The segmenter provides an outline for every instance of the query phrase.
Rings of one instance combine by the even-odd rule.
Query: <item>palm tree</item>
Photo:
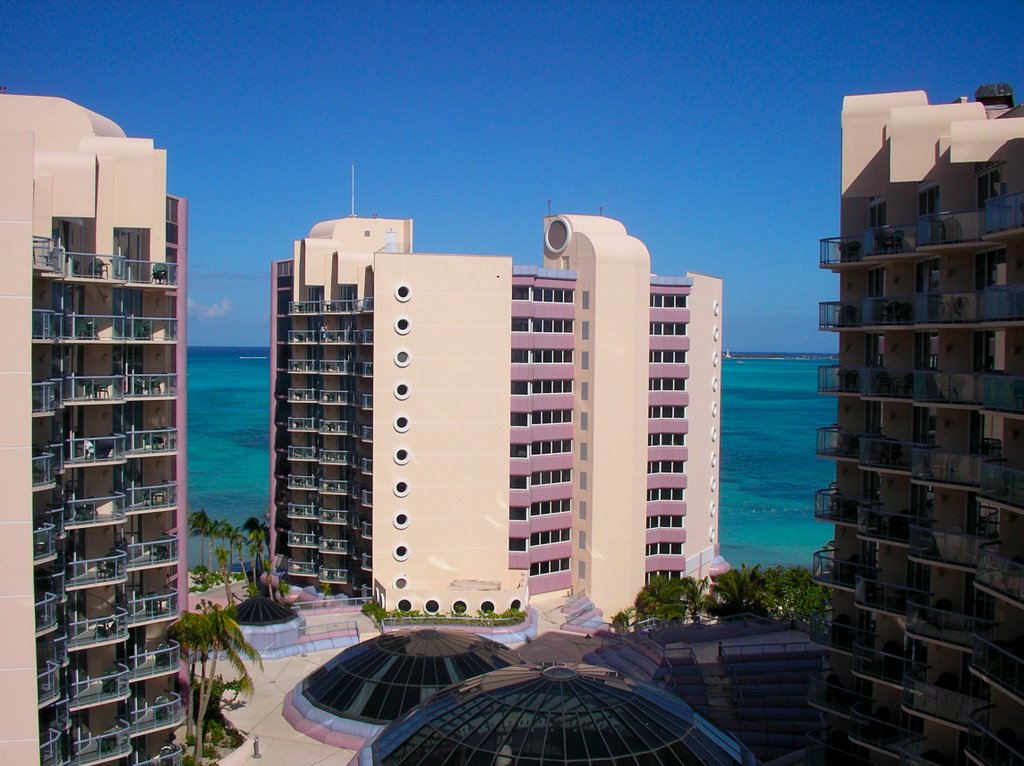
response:
[[[740,570],[733,569],[718,577],[712,594],[714,601],[714,612],[720,616],[725,616],[748,613],[765,614],[764,597],[765,589],[764,577],[758,564],[751,568],[742,563]]]
[[[269,541],[269,525],[255,516],[250,516],[241,527],[249,542],[249,552],[252,559],[252,566],[254,583],[258,583],[259,575],[263,570],[263,545]]]
[[[184,612],[171,630],[189,659],[195,691],[193,698],[194,705],[190,705],[190,716],[194,722],[195,743],[193,762],[198,766],[202,765],[202,752],[205,735],[204,720],[212,695],[218,662],[222,655],[237,674],[241,692],[248,695],[253,691],[253,682],[243,660],[257,662],[262,669],[262,662],[258,653],[246,640],[236,619],[236,612],[233,604],[224,608],[203,599],[199,604],[199,612]],[[197,661],[200,669],[200,676],[195,680],[194,669]]]
[[[222,545],[218,545],[214,552],[218,563],[225,589],[225,597],[229,606],[233,605],[233,592],[231,586],[230,572],[228,567],[230,556],[230,550],[226,547]]]
[[[653,617],[665,620],[677,619],[686,613],[681,600],[682,589],[681,580],[662,576],[654,576],[641,590],[637,595],[634,604],[637,621]]]
[[[712,604],[710,593],[710,581],[707,576],[699,580],[693,577],[688,577],[681,580],[681,599],[686,613],[694,623],[699,622],[701,615],[709,611]]]
[[[189,533],[195,536],[199,536],[201,539],[200,551],[201,555],[201,565],[206,567],[206,548],[214,523],[207,513],[204,507],[201,507],[199,511],[193,511],[188,515]]]

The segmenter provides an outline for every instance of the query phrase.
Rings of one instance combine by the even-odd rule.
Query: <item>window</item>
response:
[[[512,349],[511,356],[511,360],[513,364],[520,364],[527,363],[531,360],[529,358],[530,352],[526,349]]]
[[[581,299],[581,306],[583,310],[590,310],[590,291],[583,291]]]
[[[586,320],[582,322],[581,329],[581,340],[589,340],[590,330],[590,322]]]
[[[929,333],[915,333],[915,369],[920,370],[938,370],[938,362],[939,337],[937,332]]]
[[[589,352],[583,350],[581,357],[581,368],[584,370],[589,370]]]
[[[509,521],[526,521],[528,509],[524,507],[513,506],[509,508]]]
[[[572,303],[574,299],[574,294],[572,290],[553,288],[547,288],[533,287],[532,292],[532,301],[539,302]]]
[[[939,184],[933,184],[926,188],[919,189],[919,216],[935,214],[941,210],[940,205]]]
[[[649,357],[650,364],[681,364],[686,362],[686,351],[678,350],[651,350]]]
[[[648,415],[649,419],[662,419],[666,418],[673,419],[680,419],[685,418],[685,407],[674,405],[654,405],[649,407],[649,411]]]
[[[933,292],[939,290],[940,278],[940,258],[932,258],[917,263],[916,267],[915,288],[917,293],[922,293]]]
[[[554,560],[536,562],[530,565],[530,575],[533,576],[559,572],[568,571],[570,567],[570,558],[563,558]]]
[[[510,418],[510,425],[513,427],[524,427],[529,425],[529,413],[512,412]]]
[[[573,320],[567,319],[550,319],[534,318],[529,325],[534,333],[573,333]]]
[[[975,288],[981,290],[991,286],[1007,284],[1006,268],[1006,249],[1000,249],[976,254],[976,265]]]
[[[572,481],[572,473],[571,469],[556,469],[533,472],[530,478],[530,486],[540,486],[553,484],[568,483]]]
[[[648,461],[648,466],[647,470],[648,474],[673,473],[685,473],[685,461],[659,460],[655,461]]]
[[[580,429],[587,432],[589,424],[589,414],[585,411],[581,411],[580,416]]]
[[[513,317],[511,321],[511,328],[512,332],[528,332],[530,329],[530,320],[527,318]]]
[[[556,500],[540,501],[532,503],[529,510],[530,517],[572,512],[571,511],[571,499]]]
[[[982,165],[982,170],[977,173],[977,208],[984,208],[987,200],[998,196],[1002,193],[1002,188],[1003,168],[1000,166],[994,167]]]
[[[509,538],[509,551],[518,552],[523,552],[527,551],[528,540],[525,538]]]
[[[530,299],[530,287],[525,285],[514,285],[512,288],[512,301],[525,301]]]
[[[687,323],[654,322],[650,322],[650,335],[655,336],[686,336]]]
[[[682,488],[653,488],[647,490],[647,502],[682,501],[685,499],[685,490]]]
[[[544,531],[531,534],[529,542],[530,546],[538,546],[570,541],[571,539],[571,529],[556,529],[558,530]]]
[[[581,442],[579,446],[579,458],[582,462],[588,460],[588,444],[585,442]]]
[[[531,425],[565,423],[572,423],[572,409],[564,410],[541,410],[530,413],[530,421]]]
[[[584,520],[587,518],[587,505],[586,501],[581,500],[579,503],[579,519]]]
[[[509,485],[510,489],[529,489],[529,476],[521,475],[511,475],[510,478]]]
[[[1003,372],[1005,368],[1004,350],[1005,346],[1005,331],[974,331],[974,372]]]
[[[530,393],[535,394],[568,393],[572,393],[573,389],[573,383],[572,379],[562,379],[560,380],[536,380],[531,382],[530,389]]]
[[[646,529],[665,528],[682,528],[684,525],[684,517],[679,515],[659,515],[646,518]]]
[[[886,200],[884,198],[876,197],[871,199],[869,206],[869,228],[877,228],[886,226],[887,208]]]
[[[534,349],[531,353],[531,361],[534,363],[572,363],[573,359],[573,351],[570,349]]]
[[[685,440],[686,434],[682,433],[651,433],[648,437],[648,446],[685,446]]]
[[[885,296],[885,267],[873,268],[868,271],[867,297],[872,298]]]
[[[865,433],[872,434],[881,434],[882,430],[882,403],[878,401],[864,401],[864,423]]]
[[[686,388],[686,378],[649,378],[649,391],[684,391]]]
[[[580,396],[582,401],[587,401],[589,398],[589,383],[586,381],[581,381]]]
[[[520,395],[526,395],[530,393],[529,389],[530,385],[529,381],[511,381],[511,395],[515,396]]]
[[[586,550],[586,532],[581,530],[577,538],[578,546],[578,550]]]
[[[675,542],[659,542],[657,543],[651,543],[646,545],[646,556],[667,555],[683,555],[683,544]]]
[[[883,334],[870,333],[865,335],[865,366],[880,368],[884,366],[884,359],[885,339]]]
[[[687,296],[680,294],[666,294],[652,293],[650,297],[650,306],[653,308],[686,308]]]
[[[529,445],[525,444],[510,444],[510,458],[525,458],[529,456]]]
[[[531,455],[560,454],[572,452],[572,440],[552,440],[550,441],[539,441],[533,442],[530,448]]]

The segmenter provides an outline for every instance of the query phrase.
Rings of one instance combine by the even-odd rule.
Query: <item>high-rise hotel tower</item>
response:
[[[545,218],[542,266],[520,267],[506,257],[412,252],[412,220],[353,217],[319,223],[294,246],[293,257],[273,265],[272,410],[272,481],[275,545],[295,582],[328,584],[349,595],[372,597],[388,608],[477,613],[523,606],[531,594],[573,590],[607,612],[628,606],[648,575],[705,574],[726,568],[717,555],[721,281],[707,276],[665,277],[651,275],[648,250],[617,221],[605,217],[567,215]]]

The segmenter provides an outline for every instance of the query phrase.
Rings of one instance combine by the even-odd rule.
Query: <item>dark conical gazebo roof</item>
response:
[[[301,682],[297,690],[310,704],[331,715],[379,725],[389,723],[435,693],[453,684],[496,669],[525,663],[519,655],[498,642],[470,633],[420,629],[389,633],[346,649]]]
[[[383,730],[377,739],[360,752],[359,762],[392,766],[474,764],[521,766],[576,764],[651,766],[756,763],[750,751],[697,716],[686,703],[651,686],[628,679],[612,671],[588,665],[555,665],[544,667],[508,667],[468,681],[441,692]]]
[[[240,625],[251,626],[280,624],[296,619],[297,615],[291,610],[267,597],[261,596],[255,596],[249,598],[237,606],[237,621]]]

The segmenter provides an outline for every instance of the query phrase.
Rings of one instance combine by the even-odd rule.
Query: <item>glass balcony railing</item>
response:
[[[101,734],[87,735],[82,731],[72,742],[72,755],[71,766],[87,766],[91,764],[109,761],[129,755],[133,751],[127,722],[119,719],[109,730]]]
[[[322,374],[351,374],[354,370],[355,363],[349,360],[321,360],[318,365],[318,371]]]
[[[294,359],[289,360],[287,369],[289,373],[294,374],[315,373],[317,369],[317,361],[310,359]]]
[[[324,553],[342,555],[347,555],[350,549],[349,540],[322,537],[319,540],[319,552]]]
[[[373,362],[356,362],[354,372],[361,377],[372,377],[373,373]]]
[[[317,478],[311,475],[293,474],[289,474],[287,480],[287,485],[288,489],[299,490],[315,490],[317,487]]]
[[[887,226],[866,229],[863,240],[865,255],[870,256],[913,252],[917,246],[917,226],[911,223]]]
[[[318,392],[314,389],[289,388],[287,394],[287,401],[294,403],[311,403],[317,401]]]
[[[360,526],[360,530],[362,538],[367,540],[371,540],[373,536],[373,527],[372,522],[368,521],[363,521]]]
[[[289,445],[287,454],[289,460],[298,461],[315,461],[317,458],[317,450],[315,446],[299,446]]]
[[[173,342],[177,340],[178,334],[178,326],[177,319],[170,317],[119,317],[120,322],[114,322],[114,338],[136,342]]]
[[[828,670],[815,671],[810,675],[808,691],[808,700],[811,705],[819,709],[845,717],[849,717],[849,710],[853,705],[866,702],[869,698],[843,686],[838,675]]]
[[[1024,697],[1024,642],[1019,639],[1012,642],[993,640],[975,634],[971,639],[972,658],[971,656],[972,669],[992,683],[1018,698]]]
[[[358,403],[361,409],[371,409],[373,406],[373,394],[369,393],[362,393],[358,395]]]
[[[44,523],[33,530],[33,561],[37,564],[52,560],[56,557],[57,528],[53,523]]]
[[[146,542],[132,542],[127,545],[127,563],[129,570],[134,570],[157,566],[168,566],[178,562],[178,539],[172,535],[157,540]]]
[[[333,330],[321,331],[319,334],[319,339],[322,344],[328,345],[351,344],[356,343],[356,331],[348,329]]]
[[[358,311],[358,301],[354,300],[332,300],[323,302],[323,313],[330,314],[339,314],[352,313]]]
[[[857,526],[858,536],[862,538],[896,544],[905,545],[909,543],[909,529],[911,518],[908,511],[897,513],[885,510],[881,503],[873,501],[866,501],[859,504]]]
[[[372,571],[372,555],[368,553],[364,553],[361,557],[361,569],[365,571]]]
[[[72,681],[69,696],[69,703],[71,710],[77,710],[114,700],[125,699],[129,696],[129,682],[128,667],[120,663],[102,673],[92,676],[83,676]]]
[[[899,713],[882,706],[872,710],[870,701],[855,705],[849,712],[850,720],[849,736],[851,741],[898,755],[901,744],[915,735],[899,722]]]
[[[127,552],[115,550],[106,556],[98,558],[73,560],[68,564],[69,576],[65,584],[68,589],[95,586],[109,585],[125,581],[127,576]]]
[[[325,509],[321,509],[318,513],[318,517],[321,524],[329,524],[346,526],[348,523],[349,513],[347,510]]]
[[[327,435],[347,435],[351,432],[352,426],[351,422],[347,420],[321,420],[319,426],[319,433]]]
[[[58,699],[61,693],[59,673],[60,667],[54,662],[47,660],[42,668],[37,671],[37,683],[38,703],[41,708]]]
[[[860,372],[855,368],[843,367],[839,365],[824,365],[818,367],[818,393],[841,393],[860,394]]]
[[[855,604],[862,608],[872,609],[897,616],[902,616],[906,615],[908,600],[915,598],[923,598],[927,596],[926,592],[902,584],[879,581],[874,576],[858,575],[855,584]]]
[[[309,432],[317,430],[317,419],[310,417],[305,417],[301,418],[293,417],[289,417],[287,424],[288,431],[293,432]]]
[[[317,519],[317,507],[313,504],[309,504],[289,503],[287,507],[287,516],[291,519]]]
[[[919,449],[915,448],[913,452],[913,464],[912,475],[915,480],[971,487],[980,487],[981,456],[977,455],[942,452],[932,449]]]
[[[54,454],[47,452],[32,457],[32,482],[34,488],[40,488],[52,485],[55,481],[55,471],[56,463]]]
[[[159,644],[155,648],[136,647],[128,657],[129,680],[134,681],[170,674],[178,671],[180,663],[180,648],[177,642],[170,640]]]
[[[985,233],[994,233],[1024,227],[1024,192],[1017,193],[991,198],[985,201]]]
[[[372,442],[373,438],[373,427],[366,425],[361,425],[358,429],[358,436],[362,441]]]
[[[993,731],[982,721],[984,714],[976,713],[969,718],[967,740],[965,751],[971,761],[986,766],[1024,766],[1024,738],[1020,737],[1011,727],[999,727],[997,731]]]
[[[289,344],[313,344],[317,343],[318,335],[317,330],[289,330],[287,338]]]
[[[124,376],[91,376],[85,377],[73,376],[65,379],[62,396],[63,401],[67,404],[75,403],[103,401],[119,401],[125,399]]]
[[[320,449],[318,456],[319,462],[323,464],[340,465],[344,465],[350,463],[350,452],[343,450],[330,450]]]
[[[372,490],[362,490],[360,494],[360,499],[361,503],[365,506],[372,507]]]
[[[131,284],[154,285],[169,287],[177,285],[178,281],[178,264],[167,262],[156,262],[141,260],[124,259],[123,276],[124,280]]]
[[[917,247],[921,248],[930,246],[951,245],[980,242],[985,231],[985,219],[983,210],[978,209],[965,211],[945,212],[919,216],[917,223]]]
[[[991,546],[981,546],[978,553],[978,565],[975,584],[987,590],[1019,604],[1024,604],[1024,557],[1018,556],[1011,559],[1001,555]]]
[[[184,721],[184,712],[180,696],[172,692],[167,692],[157,697],[153,702],[148,703],[144,700],[133,700],[128,711],[128,717],[130,736],[134,737],[158,730],[177,726]]]
[[[58,606],[59,600],[57,595],[52,593],[45,593],[41,599],[35,602],[35,623],[36,635],[39,636],[55,629],[58,624]]]
[[[336,405],[351,405],[355,404],[357,396],[354,392],[338,390],[329,390],[327,391],[321,391],[319,395],[319,400],[321,404]]]
[[[327,495],[347,495],[349,492],[349,482],[345,480],[327,479],[321,479],[318,486],[319,493]]]
[[[918,638],[936,641],[964,648],[969,647],[972,635],[991,626],[991,622],[955,611],[937,606],[930,606],[921,602],[908,603],[907,612],[907,633]]]
[[[65,752],[63,732],[58,728],[51,727],[40,733],[40,766],[64,766],[69,763],[69,758]]]
[[[127,612],[122,608],[115,608],[113,614],[86,619],[71,620],[68,625],[68,649],[75,649],[86,648],[90,646],[112,642],[126,640],[128,633]]]
[[[318,577],[320,581],[333,584],[347,584],[349,581],[349,574],[348,569],[340,568],[320,567]]]
[[[289,560],[288,571],[289,575],[298,576],[318,576],[318,563],[314,561],[291,560]]]
[[[924,293],[916,295],[916,323],[921,324],[972,324],[982,320],[982,308],[985,294],[981,291],[964,291],[962,292],[942,292]]]
[[[985,706],[985,701],[967,694],[924,681],[912,674],[908,674],[904,681],[902,696],[902,706],[906,710],[955,724],[966,728],[970,717],[975,711]]]
[[[34,309],[32,312],[32,340],[56,340],[60,335],[60,321],[58,316],[52,311],[46,310]]]
[[[866,326],[890,326],[915,324],[915,304],[913,299],[906,298],[878,297],[865,299],[862,309],[862,324]]]
[[[824,330],[861,327],[863,323],[862,309],[860,303],[829,301],[819,303],[819,329]]]
[[[873,568],[855,561],[836,560],[836,551],[829,546],[821,550],[814,552],[812,560],[812,579],[819,584],[834,587],[844,588],[850,590],[854,590],[857,575],[873,571]]]
[[[821,457],[844,459],[859,459],[861,435],[845,430],[836,425],[817,428],[817,454]]]
[[[168,509],[174,507],[177,502],[177,482],[146,486],[130,487],[126,490],[126,513],[140,513]]]
[[[997,462],[984,462],[981,466],[981,494],[986,498],[1001,504],[1024,510],[1024,470],[1012,468]]]
[[[37,414],[42,413],[54,413],[61,402],[56,382],[51,380],[38,382],[32,384],[32,412]]]
[[[66,514],[65,523],[66,528],[82,528],[120,523],[126,519],[127,497],[122,492],[111,496],[83,498],[71,498],[65,501]]]
[[[981,402],[981,377],[970,373],[940,373],[919,371],[913,374],[913,397],[916,401],[955,404],[977,404]]]
[[[58,268],[60,268],[60,256],[63,255],[63,271],[66,276],[75,279],[125,281],[125,259],[119,255],[84,253],[64,251],[63,249],[55,249],[54,253],[58,256]]]
[[[133,398],[152,398],[173,397],[177,395],[177,375],[173,373],[163,373],[161,374],[130,374],[127,379],[125,395]]]
[[[854,643],[852,654],[852,669],[854,674],[871,680],[884,682],[901,687],[906,673],[914,669],[915,665],[911,659],[894,651],[886,651],[875,648],[870,642],[862,643]]]
[[[835,264],[860,262],[863,257],[863,249],[860,237],[834,237],[820,240],[820,247],[819,262],[821,266],[829,266]]]
[[[127,433],[127,454],[134,456],[139,456],[157,453],[169,453],[177,450],[177,442],[178,432],[176,428],[163,428],[147,430],[132,430]]]
[[[123,462],[125,458],[125,436],[120,434],[103,437],[99,436],[72,438],[68,440],[64,458],[64,465],[72,465],[119,461]]]
[[[931,524],[918,522],[910,526],[910,544],[908,555],[913,559],[971,569],[976,568],[978,552],[980,546],[994,541],[994,537],[964,533],[960,528],[951,528],[944,530],[935,529]]]
[[[859,441],[859,451],[858,455],[861,466],[901,472],[909,472],[911,468],[911,454],[914,446],[911,442],[891,439],[879,436],[862,436]]]
[[[366,474],[372,474],[373,464],[372,458],[365,457],[359,459],[359,466],[361,473]]]
[[[913,397],[914,389],[913,385],[914,373],[908,370],[891,370],[871,368],[863,368],[860,372],[860,393],[867,397],[909,399]]]
[[[289,303],[289,315],[316,315],[321,313],[323,301],[295,301]]]
[[[1024,285],[1020,284],[992,286],[985,289],[982,310],[982,319],[986,321],[1003,322],[1024,320]]]
[[[365,297],[356,301],[356,310],[362,313],[374,312],[374,297]]]
[[[849,654],[853,651],[853,647],[856,642],[869,643],[874,636],[871,632],[853,625],[849,616],[843,614],[835,615],[831,609],[813,615],[811,621],[811,637],[816,644]]]
[[[289,547],[308,548],[318,548],[318,537],[313,533],[289,532],[287,538]]]
[[[846,497],[840,493],[834,484],[827,488],[816,490],[815,499],[814,519],[830,523],[853,525],[857,523],[858,500]]]
[[[985,409],[1013,413],[1024,413],[1024,377],[1018,377],[998,375],[990,375],[982,377],[982,405]]]

